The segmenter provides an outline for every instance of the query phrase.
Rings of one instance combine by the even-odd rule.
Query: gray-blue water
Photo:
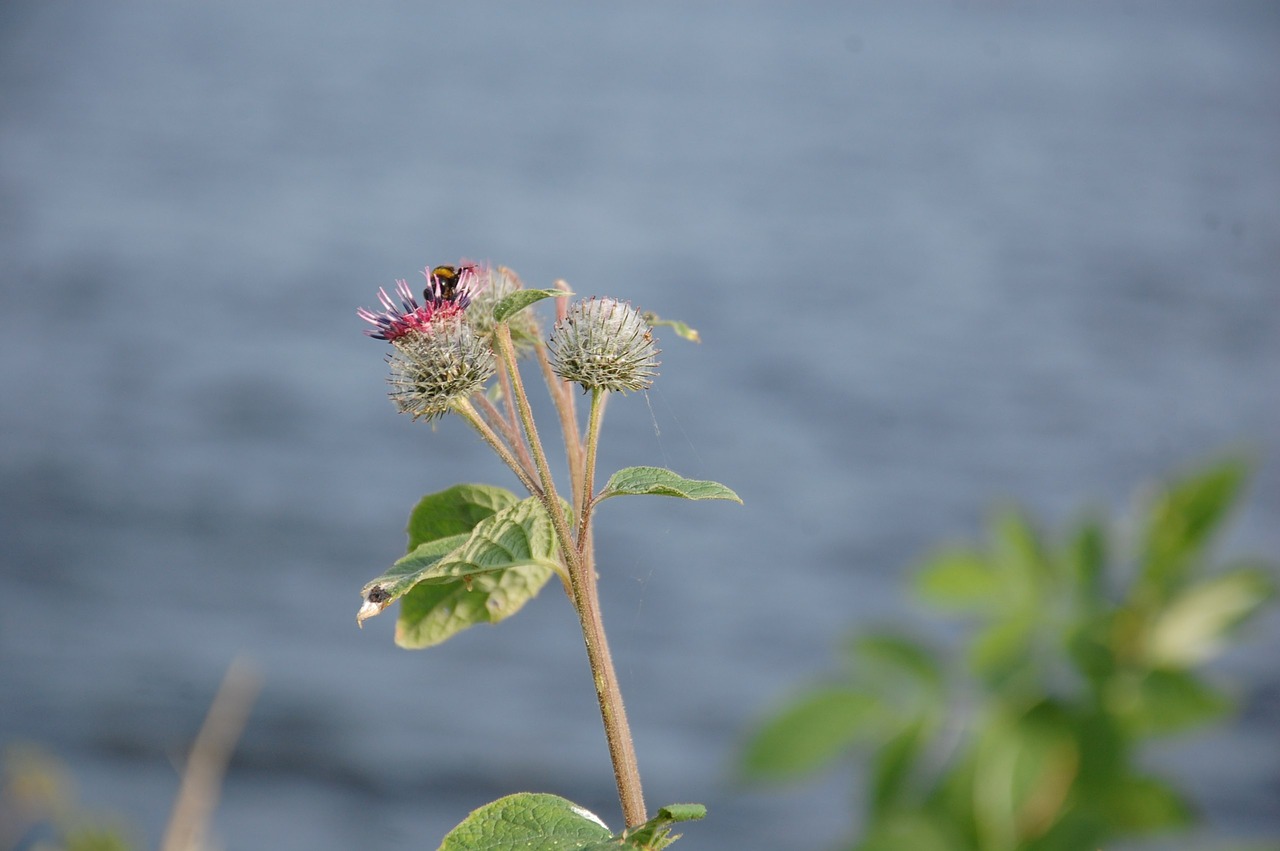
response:
[[[1251,447],[1264,462],[1229,546],[1241,552],[1280,553],[1280,7],[1268,2],[811,4],[8,3],[0,7],[0,240],[4,258],[0,377],[0,742],[36,741],[67,761],[88,804],[127,813],[155,843],[178,780],[174,766],[232,657],[253,658],[267,683],[228,779],[216,829],[229,849],[428,849],[475,805],[526,787],[568,795],[618,824],[610,770],[573,614],[554,586],[512,620],[417,654],[393,647],[390,614],[355,629],[358,589],[401,551],[404,517],[417,496],[464,479],[514,484],[462,423],[413,424],[386,401],[382,345],[362,337],[354,311],[395,279],[464,255],[509,264],[537,287],[563,276],[581,293],[616,295],[701,329],[700,347],[664,335],[663,375],[654,391],[610,405],[601,468],[653,463],[731,484],[747,506],[635,499],[606,504],[598,526],[604,602],[651,803],[705,801],[712,817],[686,830],[688,848],[821,848],[851,824],[849,774],[779,793],[735,789],[727,767],[747,725],[828,665],[846,630],[921,615],[904,599],[904,571],[938,541],[975,536],[992,502],[1017,498],[1054,522],[1088,502],[1123,508],[1137,485],[1230,445]],[[1244,720],[1230,730],[1163,752],[1222,833],[1280,833],[1280,691],[1272,616],[1218,672],[1249,687]]]

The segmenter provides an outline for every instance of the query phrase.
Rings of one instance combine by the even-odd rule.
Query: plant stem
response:
[[[579,509],[579,524],[577,538],[577,545],[580,556],[586,552],[586,544],[593,507],[595,470],[600,428],[602,422],[608,391],[598,388],[594,388],[592,394],[585,448]]]
[[[497,429],[508,443],[509,447],[513,447],[522,468],[531,480],[537,475],[531,458],[518,429],[482,392],[477,392],[472,397],[490,424]]]
[[[507,411],[507,421],[510,427],[514,430],[518,429],[516,418],[516,414],[512,397],[512,390],[510,380],[505,363],[500,363],[498,371],[499,382],[501,386]]]
[[[574,397],[571,385],[556,376],[549,361],[545,345],[537,348],[538,361],[550,394],[554,402],[560,421],[570,476],[570,490],[576,502],[581,488],[580,480],[582,467],[582,440],[577,423]],[[575,511],[579,517],[584,506],[575,503]]]
[[[569,574],[573,602],[579,618],[613,767],[625,824],[630,827],[644,823],[647,819],[637,761],[620,689],[607,641],[594,582],[573,538],[542,447],[517,367],[509,327],[503,322],[495,329],[494,340],[512,381],[514,398],[542,484],[539,496],[552,521]]]
[[[544,497],[543,490],[524,468],[497,434],[492,430],[468,399],[459,399],[453,403],[454,409],[475,428],[486,442],[513,471],[528,491],[541,499]]]

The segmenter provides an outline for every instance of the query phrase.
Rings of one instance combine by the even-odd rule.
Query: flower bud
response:
[[[515,272],[505,267],[492,268],[486,265],[477,268],[476,276],[479,283],[468,314],[468,319],[477,336],[487,340],[491,335],[495,325],[493,319],[495,307],[506,297],[523,288],[523,284]],[[522,355],[533,349],[542,335],[535,312],[525,309],[510,318],[508,323],[517,353]]]
[[[621,391],[646,389],[652,384],[656,371],[658,351],[653,341],[652,330],[641,314],[627,303],[610,298],[592,298],[572,305],[563,319],[556,323],[549,342],[549,352],[554,371],[564,380],[581,384],[585,390],[604,390]]]
[[[387,381],[391,386],[390,397],[401,412],[430,420],[449,412],[457,400],[466,398],[480,389],[495,372],[495,359],[488,345],[473,332],[466,322],[459,318],[451,322],[435,324],[430,333],[404,335],[396,340],[393,351],[386,357],[392,371]]]

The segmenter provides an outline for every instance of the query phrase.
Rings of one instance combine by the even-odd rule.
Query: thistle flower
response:
[[[656,371],[658,351],[653,341],[652,330],[641,314],[627,303],[610,298],[592,298],[572,305],[563,319],[556,323],[549,342],[549,352],[554,371],[564,380],[581,384],[585,390],[597,389],[619,391],[647,389],[652,384]]]
[[[433,326],[430,332],[402,336],[397,339],[393,351],[386,357],[392,371],[387,381],[391,386],[390,397],[400,411],[412,415],[414,419],[434,419],[449,412],[457,400],[466,398],[480,389],[495,372],[495,359],[487,343],[477,337],[466,322],[458,317]]]
[[[474,265],[463,264],[458,266],[439,266],[422,271],[427,283],[421,305],[403,279],[396,282],[399,305],[382,289],[378,290],[383,312],[360,308],[356,314],[374,327],[365,331],[366,335],[392,343],[393,351],[386,357],[392,371],[388,381],[392,388],[389,394],[399,410],[416,418],[433,419],[450,411],[454,403],[480,389],[495,372],[494,357],[486,341],[476,336],[467,323],[465,313],[474,296],[483,285]]]
[[[356,314],[375,328],[365,330],[366,335],[393,343],[411,334],[430,332],[434,325],[460,317],[471,303],[477,288],[482,285],[474,265],[440,266],[422,271],[428,284],[423,293],[424,301],[421,306],[403,278],[396,281],[396,293],[401,300],[398,306],[383,288],[379,288],[379,299],[384,309],[380,314],[361,307]]]

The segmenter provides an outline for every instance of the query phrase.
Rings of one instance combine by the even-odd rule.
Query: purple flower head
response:
[[[458,266],[439,266],[422,271],[427,283],[421,305],[404,279],[397,280],[395,289],[399,304],[382,288],[379,289],[379,300],[384,310],[377,312],[362,308],[356,310],[359,317],[375,327],[364,331],[367,336],[393,343],[410,334],[429,334],[442,324],[462,316],[476,291],[482,285],[474,265],[465,264]]]

